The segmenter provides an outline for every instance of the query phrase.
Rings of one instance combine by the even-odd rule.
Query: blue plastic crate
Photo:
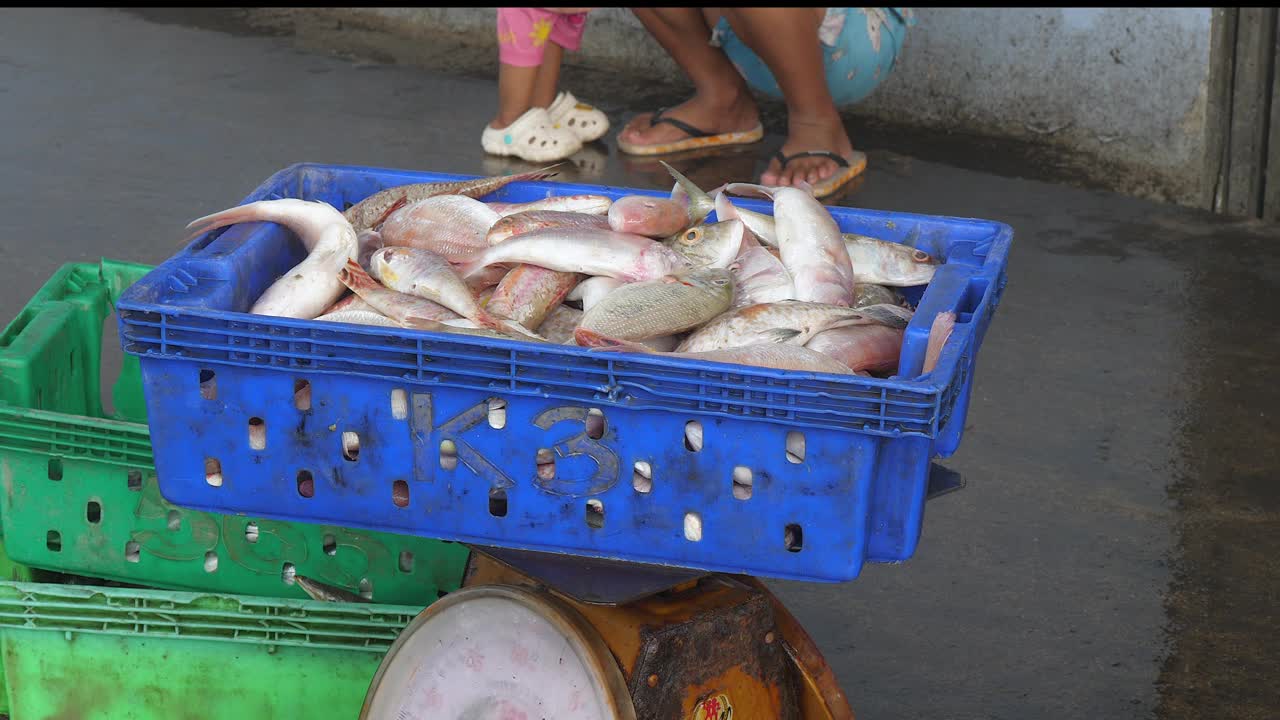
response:
[[[899,375],[889,380],[792,372],[411,330],[366,327],[250,315],[245,311],[267,286],[304,256],[294,234],[272,223],[243,224],[203,235],[128,290],[118,304],[123,348],[140,356],[161,491],[174,504],[206,510],[422,535],[465,542],[814,581],[845,581],[856,577],[864,562],[901,562],[913,554],[921,527],[930,458],[951,455],[959,443],[973,380],[974,359],[1005,285],[1011,228],[996,222],[831,207],[841,229],[907,243],[946,258],[930,286],[906,291],[920,306],[905,335]],[[244,201],[288,197],[326,201],[341,209],[389,185],[468,179],[469,176],[300,163],[277,173]],[[525,201],[557,194],[665,195],[661,192],[549,182],[513,183],[486,200]],[[919,376],[932,317],[943,310],[957,310],[957,325],[934,372]],[[266,422],[266,449],[249,447],[249,418]],[[537,470],[539,449],[554,452],[555,478],[542,480]],[[585,419],[594,409],[606,418],[603,437],[588,437]],[[688,422],[701,423],[704,446],[694,451],[684,441]],[[804,435],[804,458],[787,457],[788,433]],[[732,481],[738,466],[752,471],[750,497]],[[296,477],[304,471],[314,476],[314,496],[300,496]],[[310,384],[311,408],[295,407],[295,390]],[[772,212],[764,200],[734,200],[750,210]],[[636,463],[649,463],[650,477],[636,471]]]

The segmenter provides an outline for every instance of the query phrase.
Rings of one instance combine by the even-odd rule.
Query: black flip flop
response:
[[[828,178],[813,186],[814,196],[820,198],[830,195],[847,183],[863,171],[866,165],[866,155],[859,151],[854,151],[853,161],[834,152],[825,150],[809,151],[804,151],[785,156],[780,149],[773,154],[772,158],[778,160],[780,164],[780,170],[784,169],[788,163],[796,159],[806,157],[822,157],[832,160],[844,172],[837,172]]]
[[[669,124],[690,136],[683,140],[646,146],[637,146],[617,140],[619,150],[632,155],[649,155],[668,154],[697,148],[755,143],[763,138],[763,127],[759,123],[751,130],[742,132],[712,133],[693,126],[681,120],[662,115],[670,108],[662,108],[655,112],[650,122],[651,126],[663,123]]]

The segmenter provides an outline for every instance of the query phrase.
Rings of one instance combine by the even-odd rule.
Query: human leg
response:
[[[696,94],[690,100],[666,111],[663,116],[710,133],[749,133],[759,126],[758,112],[745,82],[721,50],[709,45],[711,30],[702,11],[695,8],[664,8],[632,8],[633,12],[649,32],[670,55],[694,86]],[[670,123],[653,123],[653,114],[635,118],[618,134],[619,144],[639,147],[664,145],[688,139],[689,133]]]
[[[818,31],[821,18],[807,9],[744,7],[725,9],[725,16],[735,35],[767,66],[781,91],[788,110],[788,137],[781,150],[785,156],[814,151],[828,151],[840,156],[852,165],[865,159],[856,155],[830,93]],[[839,174],[855,174],[860,168],[843,168],[830,157],[797,157],[785,166],[775,157],[760,178],[763,184],[793,186],[802,180],[816,186]]]

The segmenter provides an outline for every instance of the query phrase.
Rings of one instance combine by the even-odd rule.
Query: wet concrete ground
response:
[[[774,584],[825,653],[860,718],[1269,718],[1280,714],[1280,677],[1273,658],[1279,624],[1280,493],[1273,480],[1280,465],[1280,321],[1272,308],[1280,285],[1280,230],[1105,193],[1001,176],[915,159],[884,135],[860,141],[871,157],[865,179],[841,203],[870,208],[997,219],[1016,230],[1007,292],[982,352],[963,446],[948,464],[968,477],[968,488],[930,504],[919,551],[907,564],[868,567],[857,581],[844,585]],[[274,171],[301,160],[491,175],[529,166],[483,156],[478,137],[495,106],[494,78],[348,60],[293,48],[288,38],[240,35],[152,22],[116,10],[0,11],[0,248],[7,274],[0,291],[0,310],[10,317],[61,263],[109,257],[157,264],[177,249],[188,220],[234,204]],[[606,143],[582,154],[564,180],[653,188],[671,186],[656,162],[629,160]],[[763,144],[726,155],[672,163],[704,187],[754,178],[782,138],[772,134]],[[667,97],[610,94],[598,84],[572,90],[605,106],[615,124]]]

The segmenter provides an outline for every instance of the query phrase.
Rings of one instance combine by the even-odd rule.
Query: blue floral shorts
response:
[[[839,106],[854,104],[869,95],[892,70],[905,38],[907,27],[917,24],[913,13],[907,8],[829,8],[818,34],[823,52],[827,83],[834,101]],[[783,99],[782,92],[768,67],[732,30],[726,18],[721,17],[713,31],[711,43],[721,48],[753,89],[779,100]]]

